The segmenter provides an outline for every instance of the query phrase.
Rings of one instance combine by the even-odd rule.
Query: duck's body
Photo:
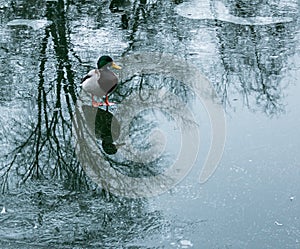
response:
[[[94,101],[94,96],[103,97],[105,94],[106,98],[104,104],[109,106],[114,103],[108,102],[108,94],[112,92],[116,88],[118,81],[117,76],[107,67],[111,66],[117,69],[122,69],[118,66],[117,66],[109,56],[102,56],[98,61],[97,65],[98,69],[91,70],[83,79],[81,84],[83,89],[87,92],[92,94],[92,106],[97,107],[103,105],[103,103],[98,103]]]
[[[118,79],[116,75],[112,72],[106,68],[107,69],[95,69],[90,71],[84,78],[82,84],[82,88],[86,91],[94,95],[99,97],[103,97],[104,95],[108,94],[114,90],[117,85],[118,81]]]

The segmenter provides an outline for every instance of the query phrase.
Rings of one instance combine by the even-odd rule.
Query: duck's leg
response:
[[[116,104],[112,102],[109,102],[108,98],[108,94],[106,94],[105,98],[104,105],[109,106]]]
[[[92,106],[94,107],[98,107],[103,105],[104,104],[100,102],[96,102],[94,99],[94,95],[92,93]]]

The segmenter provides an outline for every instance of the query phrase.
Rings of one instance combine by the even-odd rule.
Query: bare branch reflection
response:
[[[82,178],[83,173],[75,157],[70,138],[71,134],[71,125],[70,121],[72,117],[73,106],[76,100],[76,96],[74,78],[74,73],[71,67],[71,62],[69,57],[68,30],[64,13],[64,1],[47,1],[46,16],[53,23],[45,28],[45,33],[41,41],[39,51],[40,56],[39,70],[37,74],[38,78],[36,108],[36,116],[32,117],[31,110],[23,115],[29,118],[22,121],[33,124],[26,139],[19,141],[19,144],[9,156],[12,159],[2,167],[1,184],[3,192],[8,186],[8,176],[13,173],[12,169],[16,168],[18,179],[24,182],[31,178],[43,178],[68,176],[68,185],[79,185],[86,184],[85,178]],[[55,61],[49,61],[48,50],[52,48],[52,41],[57,62],[57,66],[54,70],[49,66]],[[52,82],[48,82],[47,76],[50,72],[57,76]],[[22,129],[21,123],[20,129]]]
[[[217,28],[218,48],[224,69],[223,79],[217,85],[217,90],[223,98],[223,103],[230,106],[234,98],[239,98],[235,93],[241,94],[243,102],[249,109],[254,110],[260,109],[268,115],[272,116],[283,112],[285,108],[284,95],[284,90],[288,84],[283,81],[286,71],[293,65],[288,65],[288,58],[293,54],[295,49],[294,42],[294,32],[293,23],[282,23],[258,26],[252,25],[239,25],[231,23],[217,22]],[[245,12],[247,9],[243,7],[243,16],[248,16]],[[248,8],[249,16],[255,15]],[[239,9],[236,5],[233,9]]]
[[[1,76],[6,85],[15,81],[13,72],[19,72],[17,82],[21,81],[32,82],[34,90],[22,89],[26,94],[26,98],[30,99],[36,96],[36,100],[32,100],[32,106],[13,121],[16,128],[11,135],[15,149],[5,155],[0,170],[2,190],[6,189],[9,177],[16,168],[17,176],[12,183],[23,182],[31,178],[43,178],[60,177],[66,180],[66,185],[74,186],[81,185],[86,186],[87,181],[75,157],[71,141],[71,121],[76,100],[76,81],[83,73],[77,68],[84,68],[83,61],[89,61],[112,44],[94,43],[90,46],[81,44],[80,38],[75,50],[72,44],[72,34],[77,26],[85,27],[75,31],[91,33],[103,27],[108,30],[99,33],[104,36],[118,31],[129,46],[116,52],[124,56],[138,50],[143,51],[151,50],[168,52],[185,57],[189,57],[189,51],[186,51],[185,42],[193,37],[185,30],[190,23],[176,17],[172,8],[181,1],[144,1],[140,0],[128,1],[113,1],[100,4],[96,1],[87,2],[83,1],[73,2],[60,0],[55,1],[23,1],[19,4],[11,2],[1,13],[5,22],[13,18],[45,18],[52,23],[39,31],[34,35],[22,27],[17,27],[8,34],[9,42],[1,44],[1,52],[10,58],[9,63],[2,63]],[[230,106],[242,96],[242,102],[251,110],[261,110],[271,116],[284,111],[284,90],[288,83],[283,82],[288,65],[289,58],[294,52],[294,23],[281,23],[257,26],[251,25],[240,25],[227,22],[216,21],[212,24],[207,22],[203,24],[211,27],[216,31],[218,51],[224,71],[222,80],[216,82],[216,89],[226,105]],[[142,101],[150,101],[153,108],[159,108],[162,113],[172,113],[179,121],[181,116],[180,107],[175,103],[157,103],[156,96],[150,94],[158,90],[173,93],[181,100],[184,106],[194,99],[194,94],[185,84],[160,74],[142,74],[122,75],[120,84],[112,96],[115,101],[121,103],[134,93]],[[115,142],[113,136],[104,138],[100,131],[99,136],[104,146],[103,154],[109,161],[122,165],[117,169],[132,174],[141,174],[141,164],[117,161],[118,150],[126,150],[126,145],[122,146],[123,141]],[[148,143],[143,140],[142,134],[150,134],[156,125],[144,119],[140,115],[134,121],[131,128],[140,146],[147,150]],[[233,14],[245,17],[254,16],[248,9],[237,5],[247,4],[241,0],[231,6]],[[111,14],[117,14],[123,27],[116,26],[109,29],[104,24],[113,18]],[[153,169],[154,162],[143,174],[156,175],[161,168]],[[12,92],[7,90],[1,94],[2,100],[15,97]],[[180,120],[187,125],[193,126],[189,120]],[[18,51],[23,53],[20,59],[15,56]],[[33,43],[28,47],[24,46],[29,39]],[[24,60],[31,55],[35,58],[30,61]],[[18,47],[16,43],[22,40],[26,40]],[[79,57],[76,53],[78,50],[82,52]],[[195,28],[199,24],[195,24],[190,28]],[[104,114],[105,119],[112,119]],[[89,24],[92,19],[95,23]],[[184,23],[180,26],[179,20]],[[117,48],[118,44],[111,49]],[[162,32],[157,32],[156,28]]]

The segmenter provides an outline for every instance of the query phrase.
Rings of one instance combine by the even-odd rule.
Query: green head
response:
[[[108,56],[101,56],[98,61],[97,64],[98,69],[99,69],[108,64],[112,62],[113,62],[112,58]]]
[[[104,55],[106,56],[101,56],[98,61],[97,64],[98,69],[99,69],[105,66],[111,66],[116,69],[121,69],[121,67],[117,66],[113,61],[111,57]]]

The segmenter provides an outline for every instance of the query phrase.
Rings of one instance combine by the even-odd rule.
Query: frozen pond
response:
[[[0,155],[0,248],[226,248],[300,248],[300,133],[299,85],[300,71],[300,6],[298,1],[258,1],[228,0],[218,1],[174,0],[50,1],[0,1],[0,114]],[[109,98],[117,104],[108,107],[92,108],[90,96],[79,87],[82,77],[95,66],[100,55],[110,55],[123,69],[113,71],[119,76],[119,85]]]

